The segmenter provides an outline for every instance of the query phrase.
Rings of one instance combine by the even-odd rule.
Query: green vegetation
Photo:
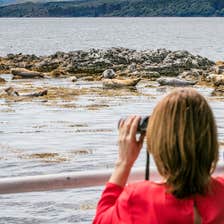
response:
[[[0,7],[0,17],[80,17],[85,16],[89,17],[110,16],[184,16],[224,16],[224,1],[222,0],[151,0],[83,0],[81,1],[61,1],[42,3],[35,3],[31,2],[20,4]]]

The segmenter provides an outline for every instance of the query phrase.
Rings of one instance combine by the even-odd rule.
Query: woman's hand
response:
[[[138,156],[143,144],[144,136],[146,135],[142,134],[139,139],[138,141],[136,138],[136,134],[138,125],[140,120],[140,116],[130,116],[127,120],[123,121],[122,119],[119,126],[119,151],[118,158],[115,169],[109,181],[118,185],[123,186],[126,184],[130,171],[134,163]]]
[[[138,156],[143,144],[144,136],[146,135],[142,134],[139,139],[138,141],[136,138],[136,134],[139,122],[140,122],[141,117],[139,116],[129,116],[125,121],[121,120],[119,128],[119,154],[117,164],[121,164],[132,167],[134,163]]]

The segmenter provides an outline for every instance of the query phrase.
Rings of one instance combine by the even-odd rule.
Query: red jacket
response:
[[[202,219],[202,224],[224,224],[224,178],[219,177],[219,178],[212,179],[212,192],[204,196],[197,195],[187,199],[178,199],[166,192],[166,188],[165,184],[160,184],[147,181],[140,182],[128,185],[124,188],[121,187],[112,183],[107,183],[106,187],[98,204],[95,218],[92,224],[168,224],[194,224],[194,212],[193,207],[194,202]]]

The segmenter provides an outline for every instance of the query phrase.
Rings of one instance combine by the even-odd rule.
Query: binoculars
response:
[[[149,116],[145,116],[143,117],[142,117],[138,125],[137,130],[137,134],[141,134],[146,132],[147,127],[149,118],[151,117]],[[150,156],[147,150],[146,151],[146,159],[145,174],[145,180],[149,180],[150,178]],[[121,120],[126,120],[124,119],[120,119],[118,123],[118,128],[119,128]]]
[[[149,116],[145,116],[143,117],[142,117],[138,125],[137,129],[137,133],[141,133],[139,134],[146,132],[147,127],[149,118]],[[118,129],[119,127],[120,123],[122,119],[120,119],[118,123]],[[123,120],[125,120],[124,118]]]

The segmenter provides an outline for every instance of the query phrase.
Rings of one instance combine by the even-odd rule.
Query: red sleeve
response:
[[[96,215],[93,221],[93,224],[114,224],[121,223],[119,224],[126,223],[132,223],[128,220],[130,220],[130,215],[128,205],[128,201],[130,197],[130,194],[128,190],[117,185],[112,183],[107,183],[105,189],[102,194],[100,201],[98,203],[96,211]]]

